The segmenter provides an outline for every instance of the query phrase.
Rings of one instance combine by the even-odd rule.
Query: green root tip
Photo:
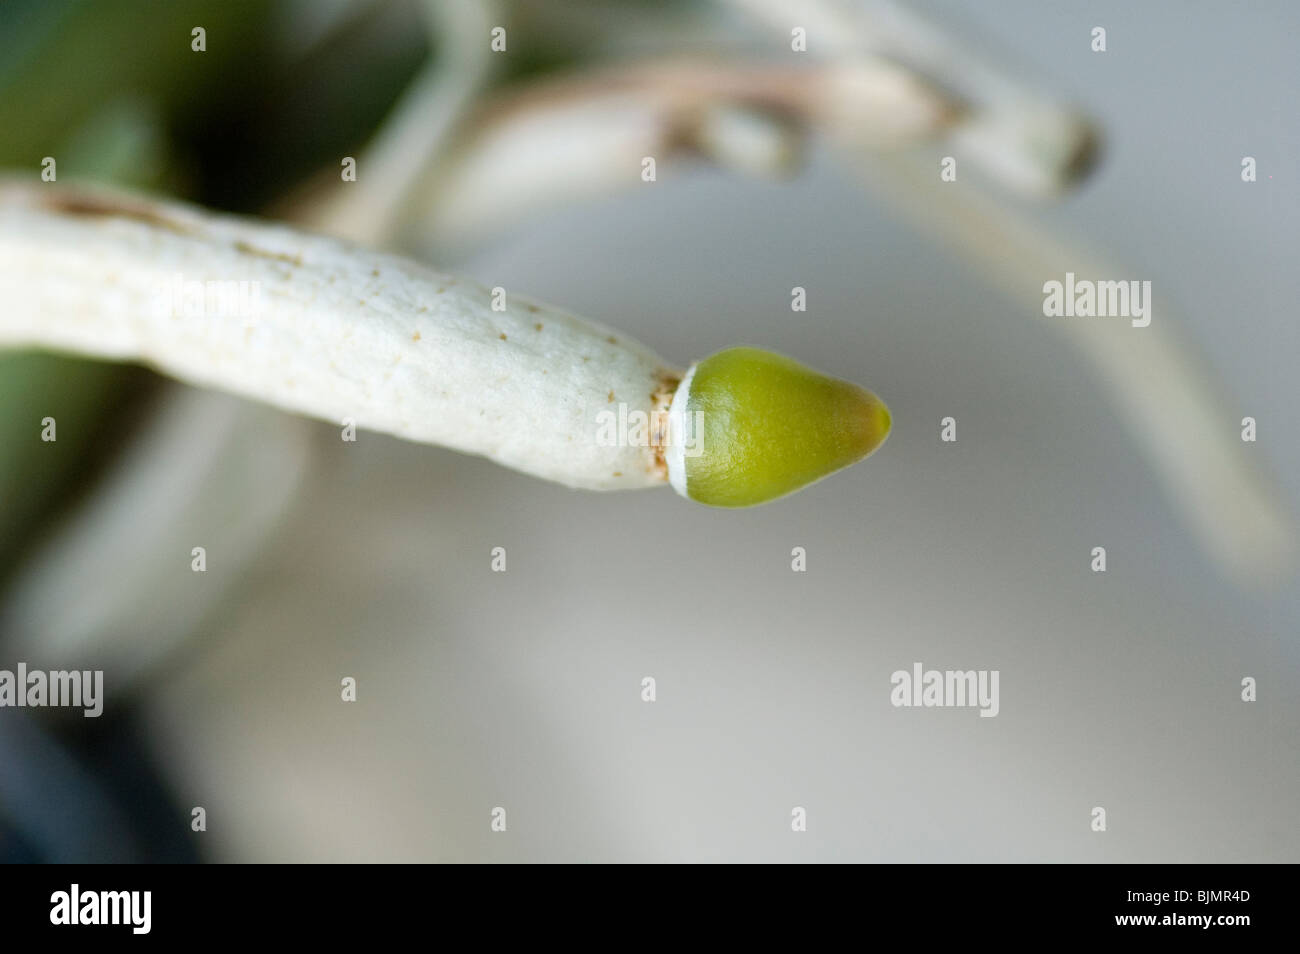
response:
[[[721,507],[747,507],[779,498],[860,460],[878,448],[891,430],[891,415],[885,404],[871,392],[850,383],[826,376],[788,358],[755,348],[739,347],[720,352],[696,364],[684,407],[687,428],[701,437],[697,449],[683,456],[686,495],[700,503]]]

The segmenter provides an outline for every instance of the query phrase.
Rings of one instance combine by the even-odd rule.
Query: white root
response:
[[[435,54],[403,94],[361,156],[356,182],[342,183],[337,169],[330,170],[328,190],[319,186],[308,191],[312,200],[295,202],[293,220],[311,230],[373,245],[385,244],[403,216],[404,205],[423,168],[451,140],[451,133],[490,75],[489,32],[499,13],[493,0],[425,0],[423,13],[429,24]]]
[[[1087,320],[1058,325],[1091,363],[1106,396],[1123,416],[1136,443],[1209,552],[1242,583],[1259,584],[1274,580],[1293,569],[1296,553],[1295,527],[1275,485],[1238,437],[1238,417],[1223,399],[1213,376],[1179,334],[1177,319],[1163,311],[1148,329]],[[1126,275],[1126,271],[1081,247],[1055,238],[1012,210],[971,190],[934,190],[929,171],[912,157],[880,157],[865,178],[898,212],[977,266],[982,277],[1032,314],[1042,315],[1042,283],[1069,270],[1088,276]]]
[[[457,146],[413,192],[401,235],[408,244],[424,248],[477,239],[539,210],[640,185],[643,157],[665,161],[687,152],[748,175],[772,176],[788,175],[801,157],[809,131],[816,132],[846,149],[873,152],[933,138],[950,129],[960,110],[943,91],[886,61],[863,57],[853,62],[801,67],[758,66],[689,60],[615,67],[538,83],[499,95],[462,128]]]
[[[1052,198],[1072,188],[1088,171],[1097,149],[1097,133],[1090,121],[1065,104],[1040,93],[1029,80],[1018,79],[991,51],[982,53],[949,37],[945,31],[897,0],[805,0],[795,14],[784,0],[723,0],[729,6],[770,27],[788,40],[790,27],[802,25],[812,42],[811,51],[834,62],[851,62],[867,54],[892,60],[919,82],[926,81],[948,90],[953,102],[966,105],[962,117],[952,128],[952,148],[1009,190],[1035,198]]]
[[[229,603],[228,596],[246,579],[246,568],[265,548],[311,472],[311,443],[301,420],[208,391],[178,389],[141,425],[95,489],[29,547],[0,604],[0,638],[6,658],[25,659],[42,667],[106,669],[114,673],[105,690],[113,696],[150,675],[163,658]],[[201,576],[191,570],[194,546],[201,545],[213,558]]]
[[[222,389],[303,414],[487,457],[506,466],[573,487],[602,490],[647,487],[667,481],[659,450],[636,439],[610,441],[601,428],[602,411],[640,412],[650,418],[667,408],[678,375],[647,348],[604,327],[503,290],[497,296],[475,283],[437,273],[413,261],[271,224],[211,214],[177,203],[38,184],[0,183],[0,346],[45,348],[145,363],[191,384]]]

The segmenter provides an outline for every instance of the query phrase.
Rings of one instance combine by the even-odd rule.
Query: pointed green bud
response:
[[[722,351],[691,366],[674,396],[669,413],[670,434],[666,457],[670,482],[680,495],[716,507],[745,507],[776,499],[852,464],[878,448],[890,431],[891,419],[887,407],[874,394],[848,382],[828,377],[788,358],[755,348],[739,347]]]

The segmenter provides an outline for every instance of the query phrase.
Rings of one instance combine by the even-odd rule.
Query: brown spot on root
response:
[[[615,345],[619,344],[617,338],[611,335],[612,336],[607,336],[607,340],[610,344]]]
[[[673,396],[676,392],[681,382],[681,375],[677,372],[660,369],[654,375],[654,386],[651,391],[650,396],[653,408],[657,410],[661,409],[666,411],[669,407]]]
[[[507,335],[503,332],[499,334],[499,336],[500,340],[505,341],[507,341]]]
[[[49,211],[62,215],[87,218],[102,217],[129,219],[184,235],[194,234],[194,229],[188,225],[168,218],[147,204],[137,203],[118,197],[111,198],[90,193],[70,192],[59,190],[42,190],[41,206]]]
[[[537,305],[530,304],[526,305],[527,310],[531,313],[536,313],[540,310]]]
[[[536,323],[534,326],[535,330],[539,332],[543,330],[543,323]]]
[[[615,400],[615,392],[611,389],[608,393],[608,402],[611,403]]]
[[[421,340],[421,335],[418,330],[413,333],[412,338],[412,342],[417,342]]]
[[[663,479],[667,479],[667,468],[665,450],[670,436],[668,432],[668,413],[673,399],[681,382],[681,374],[661,368],[653,377],[653,385],[650,393],[652,430],[650,443],[653,456],[651,471]]]
[[[297,266],[302,266],[301,256],[272,252],[262,249],[238,239],[233,245],[239,252],[275,261],[283,262]]]
[[[622,472],[618,471],[614,471],[616,472],[613,472],[612,476],[616,478],[621,477],[623,476]]]

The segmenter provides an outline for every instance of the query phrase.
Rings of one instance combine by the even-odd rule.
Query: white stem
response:
[[[667,409],[678,375],[646,347],[599,325],[506,292],[504,311],[494,310],[492,291],[464,279],[443,275],[412,261],[272,224],[209,214],[180,203],[0,180],[0,346],[35,346],[144,363],[192,384],[215,387],[319,418],[486,456],[504,465],[570,486],[602,490],[652,486],[667,481],[659,448],[609,439],[601,430],[601,411],[653,414]]]

